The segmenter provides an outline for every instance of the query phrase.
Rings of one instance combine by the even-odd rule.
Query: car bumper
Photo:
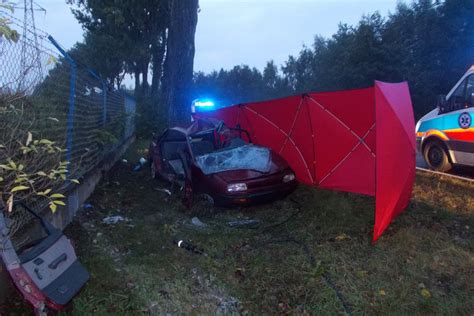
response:
[[[256,190],[252,192],[244,192],[236,194],[224,194],[215,196],[214,199],[215,204],[220,206],[243,205],[249,205],[262,203],[269,202],[279,199],[283,198],[290,193],[296,189],[297,183],[295,180],[290,183],[283,183],[277,186],[274,186],[270,188],[265,188],[260,190]]]

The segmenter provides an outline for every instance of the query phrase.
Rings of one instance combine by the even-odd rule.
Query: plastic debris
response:
[[[85,202],[83,205],[83,209],[86,210],[93,209],[93,205],[91,203]]]
[[[199,248],[196,246],[186,241],[182,240],[174,240],[174,243],[180,248],[182,248],[196,254],[205,255],[204,250]]]
[[[261,223],[261,221],[260,220],[252,219],[245,219],[241,220],[238,220],[230,221],[227,223],[229,227],[236,228],[254,228],[258,227]]]
[[[163,192],[170,196],[172,195],[171,191],[169,189],[159,188],[155,188],[156,192],[157,191]]]
[[[203,228],[208,226],[208,225],[204,223],[197,217],[194,217],[191,219],[191,223],[196,226],[198,227],[202,227]]]
[[[147,160],[143,157],[142,156],[139,160],[139,162],[134,166],[133,171],[136,172],[142,169],[142,167],[146,164]]]
[[[130,220],[119,215],[116,216],[111,216],[105,217],[102,221],[102,223],[110,225],[117,224],[119,222],[125,221],[127,222]]]

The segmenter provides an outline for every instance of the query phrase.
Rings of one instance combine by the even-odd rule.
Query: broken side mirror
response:
[[[447,111],[447,105],[446,96],[444,95],[438,95],[437,102],[437,107],[439,111],[439,113],[443,113]]]

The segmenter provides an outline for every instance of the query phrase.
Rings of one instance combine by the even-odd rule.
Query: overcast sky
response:
[[[314,36],[318,34],[327,37],[336,32],[339,23],[356,24],[363,14],[368,14],[377,11],[384,15],[394,11],[398,0],[365,0],[361,1],[349,0],[200,0],[200,8],[199,19],[196,36],[196,47],[195,70],[208,72],[215,69],[228,68],[241,64],[247,64],[262,69],[267,61],[272,59],[279,65],[283,63],[290,54],[296,55],[301,49],[304,44],[311,46]],[[55,37],[67,49],[73,46],[75,42],[82,40],[82,30],[64,0],[36,0],[37,3],[46,9],[46,14],[40,11],[36,12],[36,19],[38,27]],[[15,15],[21,17],[20,9]]]

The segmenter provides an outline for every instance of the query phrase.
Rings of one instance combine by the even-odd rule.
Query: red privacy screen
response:
[[[249,132],[253,142],[270,148],[287,160],[300,182],[321,188],[358,193],[376,197],[375,222],[373,240],[377,240],[393,219],[406,208],[411,196],[415,172],[415,130],[412,106],[407,83],[391,83],[375,82],[374,87],[363,89],[321,93],[312,93],[255,103],[240,104],[210,112],[196,114],[197,117],[211,117],[223,120],[229,126],[234,127],[238,125]]]

